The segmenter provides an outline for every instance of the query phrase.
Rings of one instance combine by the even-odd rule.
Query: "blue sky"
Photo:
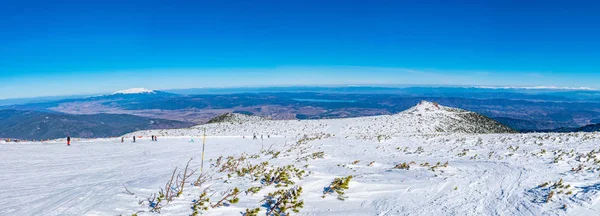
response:
[[[205,87],[349,84],[429,84],[452,85],[540,85],[600,87],[600,12],[600,3],[592,1],[484,1],[474,0],[452,1],[336,1],[305,0],[301,1],[232,1],[224,0],[168,1],[51,1],[3,0],[0,5],[0,98],[99,93],[134,87],[158,89]]]

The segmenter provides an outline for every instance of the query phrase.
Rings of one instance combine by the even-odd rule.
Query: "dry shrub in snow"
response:
[[[216,203],[211,205],[212,208],[215,208],[220,207],[226,205],[236,204],[239,200],[238,195],[241,193],[239,189],[237,187],[233,189],[231,189],[229,190],[224,193],[223,194],[223,198],[221,199]]]

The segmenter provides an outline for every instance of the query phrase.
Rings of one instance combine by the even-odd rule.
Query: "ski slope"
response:
[[[599,133],[575,133],[570,134],[444,134],[399,136],[383,141],[356,139],[333,136],[312,140],[291,151],[287,152],[300,137],[276,137],[254,140],[250,138],[214,136],[207,137],[205,171],[214,177],[207,185],[216,200],[223,191],[236,187],[243,190],[260,184],[241,177],[230,177],[209,166],[220,156],[247,154],[259,154],[259,158],[249,160],[250,164],[267,161],[274,166],[293,164],[311,173],[295,183],[305,189],[301,198],[306,202],[298,215],[598,215],[599,165],[585,156],[592,151],[598,152]],[[159,215],[149,211],[147,199],[168,181],[175,167],[182,168],[192,157],[191,167],[199,169],[202,147],[197,136],[191,143],[189,137],[159,138],[159,142],[152,142],[147,138],[138,139],[137,143],[115,139],[76,140],[70,148],[60,141],[46,143],[2,144],[3,158],[0,162],[1,193],[4,194],[0,215],[129,215],[137,212],[141,215]],[[241,194],[239,203],[206,211],[203,215],[239,215],[247,208],[259,208],[264,195],[276,188],[267,187],[255,195]],[[191,215],[191,202],[205,189],[189,185],[182,195],[163,207],[160,215]],[[322,198],[324,187],[328,186],[335,177],[354,176],[346,193],[347,199],[341,202],[333,195]],[[546,181],[557,182],[562,178],[568,188],[545,203],[548,192],[538,186]],[[324,152],[324,157],[298,162],[296,159],[315,152]],[[276,159],[259,151],[268,148],[282,152]],[[432,170],[422,163],[434,164],[447,162],[448,166]],[[410,169],[393,169],[398,163],[411,163]],[[582,171],[571,171],[580,164],[585,164]],[[557,154],[562,158],[558,162],[553,162]],[[126,186],[134,195],[126,194]]]
[[[126,135],[126,140],[123,144],[119,139],[73,139],[72,146],[65,146],[65,140],[27,143],[0,143],[3,157],[0,161],[0,193],[4,195],[0,202],[0,215],[193,215],[193,205],[206,207],[198,209],[200,215],[243,215],[247,209],[257,209],[259,216],[272,210],[265,199],[270,193],[302,187],[298,201],[303,200],[303,205],[295,215],[511,215],[598,215],[600,208],[600,157],[600,133],[538,134],[517,134],[478,114],[425,102],[412,108],[396,115],[345,119],[276,121],[234,115],[222,122],[175,130],[141,131]],[[335,179],[352,176],[347,188],[339,190],[344,194],[327,193]],[[202,170],[202,134],[207,133],[204,166]],[[178,196],[156,200],[161,191],[171,191]],[[285,177],[274,181],[277,172],[283,173]],[[150,141],[150,135],[158,135],[158,142]],[[138,137],[136,143],[131,142],[131,136]],[[180,180],[187,173],[190,177],[185,181]],[[197,202],[207,197],[211,200],[206,202]],[[231,193],[239,188],[239,194]]]

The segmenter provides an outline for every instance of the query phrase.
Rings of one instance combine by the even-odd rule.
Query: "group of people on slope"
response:
[[[152,141],[158,141],[157,138],[157,136],[156,135],[152,135],[151,138]],[[134,144],[136,142],[136,138],[135,136],[132,137],[133,139]],[[125,138],[126,137],[122,137],[121,140],[122,144],[124,142]]]
[[[67,136],[67,145],[70,146],[71,142],[71,137],[69,136],[71,135]],[[153,135],[151,137],[152,142],[153,141],[158,141],[157,138],[157,136]],[[125,139],[125,137],[122,137],[121,139],[121,143],[124,143]],[[136,142],[136,138],[135,136],[132,137],[133,139],[134,144]]]
[[[255,132],[253,135],[253,140],[257,140],[257,135]],[[262,140],[263,139],[263,135],[260,135],[260,139]],[[267,135],[267,138],[270,138],[270,135]],[[245,138],[245,136],[242,137]]]

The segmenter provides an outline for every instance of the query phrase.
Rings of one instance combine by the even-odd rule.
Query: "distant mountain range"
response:
[[[121,114],[103,114],[81,115],[74,115],[59,113],[55,113],[32,111],[8,110],[0,110],[0,137],[18,139],[36,140],[61,138],[69,135],[73,137],[84,138],[110,137],[119,136],[125,133],[141,130],[171,128],[182,128],[192,126],[192,123],[169,120],[150,118]]]
[[[562,133],[581,132],[595,132],[600,131],[600,124],[589,124],[591,125],[581,126],[583,127],[564,128],[560,128],[541,130],[523,130],[523,132],[551,132]]]
[[[144,127],[139,126],[135,127],[120,118],[138,117],[147,121],[160,119],[173,121],[167,124],[162,124],[160,128],[172,128],[184,125],[193,125],[202,124],[217,116],[227,113],[243,113],[276,120],[295,119],[318,119],[341,118],[397,114],[424,100],[479,113],[519,131],[562,131],[595,130],[594,124],[600,123],[600,95],[597,91],[585,90],[497,88],[433,87],[410,87],[406,88],[390,87],[347,86],[345,87],[282,87],[260,88],[205,89],[158,91],[139,88],[120,91],[106,95],[46,100],[30,103],[2,106],[0,110],[34,111],[42,114],[63,115],[72,120],[82,115],[114,114],[102,116],[108,122],[109,117],[116,128],[112,134],[127,133],[131,129]],[[22,116],[15,114],[15,122],[30,122],[19,126],[21,131],[34,131],[39,127]],[[10,124],[1,124],[0,129],[0,136],[16,137],[6,133],[12,129]],[[38,138],[43,136],[24,133],[16,133],[24,138]],[[45,137],[65,136],[64,133]],[[108,133],[94,133],[95,137]],[[89,136],[89,131],[81,135]],[[588,125],[585,129],[578,129]]]

